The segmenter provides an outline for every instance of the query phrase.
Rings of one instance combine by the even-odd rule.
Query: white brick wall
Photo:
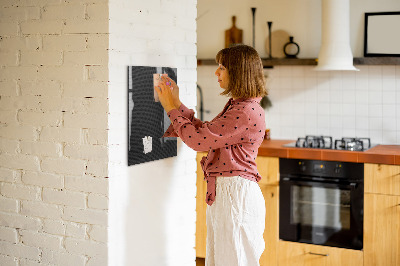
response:
[[[196,181],[195,153],[178,139],[178,157],[127,167],[127,66],[161,66],[176,67],[182,102],[192,109],[196,104],[196,32],[197,0],[151,0],[147,1],[135,0],[130,1],[118,0],[110,0],[110,48],[109,75],[110,79],[109,96],[109,161],[110,190],[109,229],[109,265],[144,265],[149,266],[172,265],[195,265],[195,203]],[[93,235],[93,229],[88,233]]]
[[[0,203],[0,265],[78,265],[106,265],[107,257],[108,180],[107,118],[108,108],[108,1],[12,0],[0,1]]]

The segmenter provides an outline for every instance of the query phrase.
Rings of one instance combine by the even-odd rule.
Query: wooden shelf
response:
[[[291,58],[275,58],[271,59],[267,58],[262,58],[264,68],[271,68],[274,66],[290,65],[294,66],[299,65],[317,65],[317,58],[299,58],[295,59]],[[354,65],[400,65],[400,57],[363,57],[361,58],[353,58]],[[197,59],[197,66],[206,65],[217,65],[214,59]]]

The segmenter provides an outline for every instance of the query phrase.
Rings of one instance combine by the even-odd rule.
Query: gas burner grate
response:
[[[295,145],[296,147],[313,148],[318,148],[331,149],[333,148],[333,144],[332,137],[330,136],[318,136],[308,135],[304,138],[298,138]]]
[[[340,150],[360,151],[363,151],[372,147],[371,146],[370,138],[341,138],[343,139],[339,139],[335,140],[335,149]]]

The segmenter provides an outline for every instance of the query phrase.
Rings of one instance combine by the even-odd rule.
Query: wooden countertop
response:
[[[283,147],[283,145],[295,142],[295,140],[264,140],[259,149],[258,154],[260,156],[303,159],[337,161],[347,162],[370,163],[383,164],[396,165],[400,165],[400,145],[378,145],[364,152],[337,150],[330,150],[307,148]]]

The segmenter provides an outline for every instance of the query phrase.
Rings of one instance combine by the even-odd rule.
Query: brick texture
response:
[[[72,265],[83,266],[95,262],[107,263],[107,250],[106,237],[108,213],[108,181],[107,177],[108,149],[108,39],[108,0],[89,1],[39,0],[0,1],[0,193],[0,265],[32,266],[37,265]],[[94,239],[87,233],[90,228]]]

